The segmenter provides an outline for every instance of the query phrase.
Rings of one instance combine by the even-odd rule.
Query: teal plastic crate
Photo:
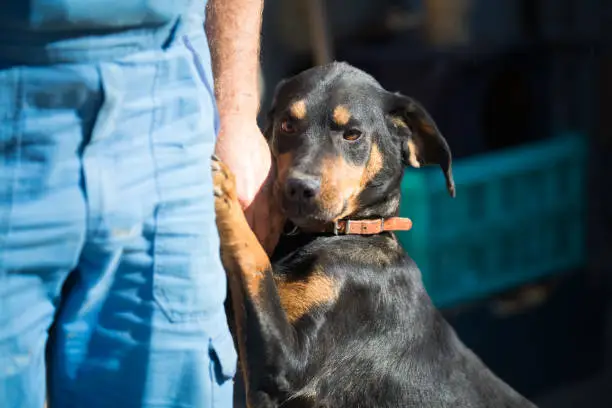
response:
[[[436,166],[407,170],[402,182],[401,216],[411,217],[414,225],[411,231],[398,233],[399,240],[421,269],[425,285],[434,302],[441,307],[447,307],[486,296],[561,271],[581,266],[584,261],[585,240],[584,233],[586,138],[578,134],[568,134],[520,147],[454,161],[453,170],[457,187],[457,196],[453,199],[448,196],[442,172]]]

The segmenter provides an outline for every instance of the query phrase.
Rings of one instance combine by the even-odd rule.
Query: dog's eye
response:
[[[355,141],[359,139],[362,135],[362,132],[356,129],[350,129],[346,131],[345,131],[343,135],[343,138],[348,141]]]
[[[294,124],[288,119],[286,119],[281,122],[280,128],[282,132],[286,134],[290,134],[295,133],[297,129],[296,128]]]

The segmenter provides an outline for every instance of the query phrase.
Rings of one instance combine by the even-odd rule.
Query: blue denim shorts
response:
[[[51,407],[218,407],[231,408],[236,355],[223,308],[227,285],[220,260],[209,163],[216,136],[216,118],[206,37],[199,38],[183,39],[165,50],[146,51],[111,62],[41,66],[16,66],[0,70],[0,407],[41,408],[46,396]]]

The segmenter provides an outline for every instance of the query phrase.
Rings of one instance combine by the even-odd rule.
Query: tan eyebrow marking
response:
[[[296,119],[304,119],[306,116],[307,111],[306,106],[306,104],[304,100],[298,100],[291,105],[289,110],[292,117]]]
[[[334,109],[332,118],[337,125],[342,126],[346,125],[349,121],[351,117],[351,113],[349,111],[346,107],[342,105],[337,105]]]

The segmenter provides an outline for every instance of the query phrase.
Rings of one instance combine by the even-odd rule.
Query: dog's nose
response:
[[[314,198],[318,193],[320,188],[320,183],[317,179],[308,177],[309,178],[291,178],[287,180],[286,185],[286,193],[289,199],[294,200],[310,200]]]

